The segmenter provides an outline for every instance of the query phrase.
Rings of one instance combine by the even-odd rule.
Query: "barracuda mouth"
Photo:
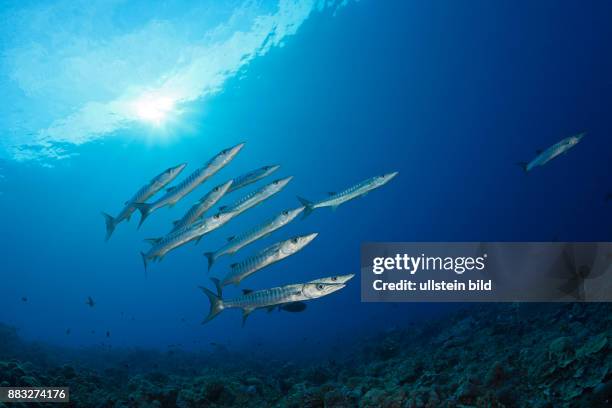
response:
[[[346,285],[344,284],[334,284],[332,285],[328,284],[325,293],[325,295],[328,295],[342,289],[346,287]]]

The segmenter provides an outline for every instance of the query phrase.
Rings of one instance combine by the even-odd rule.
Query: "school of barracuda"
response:
[[[230,284],[238,285],[245,279],[267,267],[294,255],[301,251],[317,237],[318,233],[311,232],[278,241],[230,265],[230,270],[222,279],[210,278],[215,286],[215,292],[201,286],[210,303],[210,312],[203,322],[208,322],[223,310],[230,308],[238,308],[243,310],[243,324],[252,311],[262,308],[270,311],[276,308],[290,312],[302,312],[306,307],[305,301],[324,297],[345,287],[353,274],[317,278],[312,281],[259,290],[244,289],[242,295],[232,299],[223,299],[222,288]],[[221,206],[214,215],[205,215],[229,193],[242,189],[264,179],[280,169],[280,164],[264,166],[218,184],[201,197],[183,216],[174,222],[169,232],[165,236],[145,239],[152,246],[141,254],[146,272],[150,262],[161,261],[168,253],[193,241],[197,243],[207,234],[220,228],[246,211],[262,203],[283,190],[294,177],[290,176],[277,179],[243,196],[232,203]],[[116,218],[103,212],[106,225],[106,239],[108,242],[116,227],[123,221],[129,221],[134,211],[139,211],[141,216],[138,228],[154,212],[164,207],[172,207],[229,164],[243,148],[246,143],[241,143],[223,150],[174,186],[165,187],[177,179],[187,165],[186,163],[168,168],[143,186],[126,202]],[[293,221],[299,214],[308,215],[318,208],[329,207],[336,209],[339,205],[361,196],[387,183],[399,173],[393,172],[365,180],[338,193],[329,193],[328,198],[313,202],[298,197],[302,206],[282,211],[271,218],[228,239],[226,244],[214,251],[205,252],[209,271],[220,256],[233,255],[248,245],[266,237]],[[164,189],[163,195],[151,202],[146,202]]]

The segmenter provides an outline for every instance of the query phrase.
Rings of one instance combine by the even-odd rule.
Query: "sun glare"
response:
[[[134,108],[136,115],[140,120],[151,123],[158,126],[168,119],[168,117],[174,110],[175,106],[175,102],[172,98],[156,95],[145,95],[134,102]]]

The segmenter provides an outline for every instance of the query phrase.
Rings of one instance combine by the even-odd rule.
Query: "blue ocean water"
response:
[[[392,171],[401,173],[394,181],[364,197],[341,206],[337,211],[323,209],[218,262],[211,276],[223,276],[230,264],[274,242],[298,234],[316,232],[320,234],[305,250],[243,281],[241,288],[260,289],[337,274],[358,273],[360,243],[368,241],[607,241],[611,239],[612,210],[603,198],[611,190],[612,58],[609,51],[611,3],[598,0],[585,5],[577,2],[378,2],[365,0],[311,13],[293,34],[238,69],[212,96],[188,101],[163,127],[141,122],[111,129],[107,135],[79,144],[60,139],[51,141],[71,157],[17,160],[8,148],[3,152],[0,209],[2,215],[0,321],[17,327],[24,337],[67,346],[100,345],[163,348],[175,344],[187,349],[210,348],[210,341],[249,351],[255,346],[280,352],[317,352],[355,337],[443,314],[458,307],[452,304],[361,304],[358,277],[337,294],[311,302],[303,314],[254,312],[242,329],[239,310],[226,311],[206,325],[199,324],[208,311],[208,301],[196,286],[211,286],[203,252],[218,248],[230,237],[286,209],[298,206],[297,195],[316,200],[372,176]],[[146,278],[139,251],[148,248],[142,239],[163,235],[192,203],[214,185],[253,169],[278,162],[282,167],[274,176],[295,176],[283,192],[204,238],[198,245],[188,244],[150,267]],[[219,151],[242,141],[247,145],[231,164],[172,209],[160,209],[137,231],[137,213],[129,223],[121,223],[108,243],[104,243],[104,223],[99,211],[116,214],[128,198],[149,179],[171,165],[188,162],[183,178]],[[149,12],[127,6],[107,18],[119,31],[169,16],[188,14],[189,3],[173,2]],[[584,130],[588,134],[574,150],[525,176],[515,162],[533,159],[536,151]],[[9,96],[22,78],[14,72],[5,84]],[[45,97],[28,87],[20,101]],[[87,33],[103,43],[109,31],[95,32]],[[23,121],[36,122],[41,104]],[[84,304],[89,295],[97,302],[93,309]],[[236,192],[222,202],[227,204],[242,195]],[[238,295],[239,290],[228,286],[226,296]]]

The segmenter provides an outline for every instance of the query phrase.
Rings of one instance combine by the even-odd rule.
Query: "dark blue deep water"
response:
[[[208,312],[208,302],[197,287],[202,284],[212,289],[203,252],[217,249],[226,239],[282,211],[299,205],[296,195],[315,200],[375,175],[398,170],[400,174],[387,185],[334,211],[323,209],[216,263],[212,276],[223,276],[230,264],[270,244],[296,234],[318,232],[319,236],[303,251],[246,279],[240,288],[260,289],[337,274],[358,273],[360,243],[370,241],[609,241],[612,237],[612,208],[604,199],[612,189],[612,114],[611,2],[605,1],[488,1],[384,2],[365,0],[312,12],[292,34],[227,77],[215,94],[186,101],[163,127],[137,120],[81,143],[51,139],[70,157],[17,159],[8,146],[2,153],[0,189],[0,322],[16,327],[23,338],[61,346],[141,347],[165,350],[171,344],[190,350],[211,349],[211,341],[238,350],[266,349],[301,357],[327,352],[329,348],[366,335],[449,313],[461,304],[361,304],[358,276],[341,292],[309,303],[303,314],[254,312],[242,329],[239,310],[226,311],[206,325],[199,324]],[[161,263],[151,264],[146,278],[139,252],[148,248],[142,239],[163,235],[191,204],[213,186],[255,168],[277,163],[282,167],[274,176],[295,176],[284,191],[207,236],[197,246],[191,243],[169,254]],[[104,222],[99,211],[117,214],[125,200],[152,177],[167,167],[188,161],[183,178],[222,149],[244,141],[246,145],[233,162],[172,209],[160,209],[137,231],[138,213],[127,223],[120,224],[108,244],[104,242]],[[167,16],[178,20],[192,5],[173,1],[149,11],[123,5],[105,20],[124,32]],[[579,145],[567,154],[526,175],[515,163],[532,159],[536,151],[582,131],[588,133]],[[4,60],[3,83],[9,96],[15,94],[19,61]],[[18,121],[33,122],[38,111],[2,118],[12,133],[11,146],[19,142]],[[47,93],[23,90],[19,103],[61,93],[62,86]],[[93,28],[86,33],[103,44],[110,32]],[[13,53],[11,37],[2,43],[8,60]],[[56,43],[32,36],[52,53]],[[75,112],[86,102],[109,99],[80,97]],[[62,74],[56,67],[38,80]],[[240,293],[233,285],[225,290],[227,297]],[[84,304],[89,295],[97,302],[93,309]],[[223,200],[223,205],[237,199],[244,191]],[[75,95],[60,102],[69,106]],[[37,5],[13,5],[14,10]],[[139,60],[132,54],[125,64]],[[95,76],[81,80],[96,83]],[[23,20],[17,28],[28,30]],[[119,94],[110,86],[108,95]]]

